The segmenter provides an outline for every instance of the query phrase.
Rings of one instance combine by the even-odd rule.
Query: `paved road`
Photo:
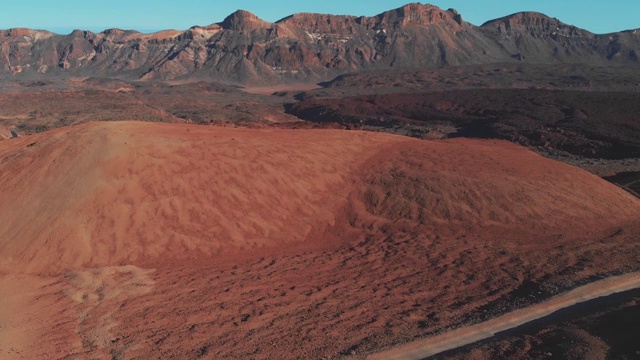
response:
[[[616,276],[601,280],[582,286],[538,304],[514,311],[493,319],[474,325],[457,329],[453,331],[432,337],[420,340],[369,356],[367,359],[375,360],[380,359],[406,360],[421,359],[492,337],[497,333],[517,327],[527,323],[547,316],[559,310],[566,309],[583,302],[616,293],[640,288],[640,273],[632,273],[621,276]]]

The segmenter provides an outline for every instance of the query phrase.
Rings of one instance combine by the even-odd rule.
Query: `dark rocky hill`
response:
[[[167,79],[200,78],[238,82],[276,83],[325,79],[344,73],[376,69],[434,68],[446,66],[512,62],[539,63],[587,63],[591,65],[613,64],[637,66],[640,62],[640,31],[630,31],[601,35],[596,35],[538,13],[519,13],[476,26],[464,21],[461,15],[453,9],[443,10],[431,5],[415,3],[371,17],[339,16],[316,14],[296,14],[273,23],[262,20],[250,12],[239,10],[220,22],[206,26],[195,26],[185,31],[168,30],[152,34],[112,29],[99,33],[77,30],[67,35],[27,29],[0,30],[0,76],[29,78],[79,76],[115,76],[127,79]]]

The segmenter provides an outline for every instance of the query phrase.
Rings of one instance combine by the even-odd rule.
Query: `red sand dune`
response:
[[[556,292],[596,275],[639,270],[640,201],[620,189],[584,171],[543,158],[519,146],[500,141],[460,140],[428,141],[368,132],[329,130],[252,130],[169,124],[118,122],[86,124],[0,142],[0,306],[0,358],[64,357],[161,358],[315,358],[367,353],[467,321],[467,315],[495,300],[505,298],[527,281],[536,281]]]

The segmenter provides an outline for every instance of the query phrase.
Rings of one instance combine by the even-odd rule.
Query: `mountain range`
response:
[[[263,83],[296,82],[324,79],[348,72],[378,69],[426,68],[494,63],[586,63],[590,65],[640,65],[640,29],[598,35],[539,13],[523,12],[490,21],[478,26],[469,23],[454,9],[443,10],[428,4],[413,3],[372,17],[341,16],[305,13],[295,14],[273,23],[262,20],[248,11],[238,10],[220,22],[205,26],[195,26],[185,31],[167,30],[151,34],[115,29],[111,29],[98,33],[76,30],[66,36],[44,31],[19,28],[0,31],[0,78],[25,77],[108,76],[134,80],[206,78],[241,83]]]

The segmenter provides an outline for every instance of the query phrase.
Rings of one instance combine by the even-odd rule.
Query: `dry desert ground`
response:
[[[239,129],[224,127],[134,122],[86,123],[0,142],[0,357],[4,359],[64,359],[231,358],[282,359],[359,357],[413,340],[480,322],[600,278],[639,270],[640,199],[583,170],[544,158],[522,147],[502,141],[461,139],[429,141],[379,133],[335,130]]]

